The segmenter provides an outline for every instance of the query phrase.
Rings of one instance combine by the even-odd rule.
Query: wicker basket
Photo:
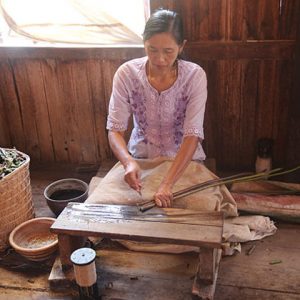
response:
[[[29,165],[30,160],[29,156],[19,151],[18,152],[19,154],[26,158],[25,162],[18,168],[0,180],[0,252],[4,251],[9,245],[8,239],[11,231],[18,225],[34,217],[33,202],[30,182]],[[8,151],[13,149],[4,149]]]

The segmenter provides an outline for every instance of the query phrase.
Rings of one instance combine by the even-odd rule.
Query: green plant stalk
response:
[[[223,178],[223,179],[218,178],[214,179],[204,182],[195,185],[184,189],[180,191],[174,193],[173,196],[175,197],[179,197],[181,193],[182,194],[188,191],[192,190],[212,184],[218,182],[220,182],[220,180],[227,180],[236,178],[241,176],[245,176],[245,174],[250,174],[248,173],[242,173],[238,174]],[[150,200],[143,202],[139,204],[140,206],[148,203],[152,203],[153,201],[154,200]]]
[[[246,176],[243,174],[250,174],[248,173],[243,173],[223,178],[219,178],[200,183],[180,191],[176,192],[173,194],[174,198],[178,198],[197,192],[211,187],[218,186],[224,184],[237,182],[242,181],[248,181],[266,176],[266,172],[263,172],[252,175],[248,175]],[[155,200],[151,200],[141,203],[140,204],[140,205],[144,205],[150,203],[151,203]],[[274,173],[275,172],[282,169],[273,169],[275,170],[271,170],[268,174]]]
[[[241,174],[231,176],[224,178],[216,179],[204,182],[185,189],[177,192],[173,194],[174,200],[203,190],[209,188],[225,184],[243,182],[255,181],[267,177],[272,177],[287,174],[295,171],[300,169],[300,165],[296,167],[285,171],[281,168],[277,168],[272,170],[268,172],[262,172],[252,175],[243,176],[239,177]],[[147,210],[152,208],[156,205],[154,199],[140,204],[139,203],[139,208],[141,212],[145,212]]]

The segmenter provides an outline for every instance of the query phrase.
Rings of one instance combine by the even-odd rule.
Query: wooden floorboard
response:
[[[242,244],[242,252],[230,257],[224,257],[221,261],[215,296],[215,300],[273,299],[292,300],[300,299],[300,224],[280,222],[276,223],[278,230],[276,234],[259,241],[250,242]],[[121,247],[104,244],[97,251],[97,264],[98,286],[104,300],[139,300],[143,299],[150,300],[154,299],[175,300],[196,299],[190,294],[198,258],[196,252],[179,255],[135,252],[125,250]],[[76,290],[71,288],[64,289],[60,291],[51,291],[48,282],[50,271],[49,265],[41,265],[39,270],[27,268],[14,261],[14,266],[4,266],[1,256],[0,271],[0,300],[13,299],[76,299]],[[56,180],[64,178],[73,177],[89,182],[97,172],[97,166],[85,166],[80,169],[76,166],[43,165],[31,169],[31,179],[36,216],[54,216],[47,206],[43,195],[43,191],[47,185]],[[255,248],[251,255],[245,254],[253,244]],[[110,168],[105,166],[100,173],[104,175]]]
[[[258,249],[256,253],[250,259],[243,255],[243,253],[233,260],[227,257],[223,259],[219,275],[219,283],[223,285],[236,286],[281,292],[285,292],[287,293],[291,291],[300,295],[300,280],[299,257],[300,249],[290,248],[289,249],[285,248],[272,247],[271,249]],[[272,264],[272,262],[280,262],[277,264]],[[232,276],[228,276],[228,274],[232,274]],[[286,252],[288,249],[288,255]]]

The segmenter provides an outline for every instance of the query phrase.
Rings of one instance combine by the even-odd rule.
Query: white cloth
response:
[[[240,242],[244,242],[261,239],[267,236],[272,235],[276,232],[276,227],[273,222],[268,217],[260,216],[238,216],[240,217],[229,218],[225,219],[223,237],[224,241],[233,242],[233,243]]]
[[[124,180],[124,168],[119,162],[110,170],[86,201],[86,203],[97,203],[135,205],[140,202],[151,200],[159,185],[172,163],[172,161],[165,158],[157,158],[155,159],[145,159],[137,160],[141,168],[142,194],[142,198],[137,192],[130,188]],[[238,215],[235,201],[225,186],[219,186],[210,188],[204,190],[176,200],[174,202],[174,207],[198,210],[217,211],[223,211],[226,217]],[[203,164],[192,161],[186,169],[184,173],[174,186],[173,192],[181,190],[196,184],[216,178],[216,176],[206,168]]]
[[[226,218],[224,226],[223,238],[225,254],[233,254],[235,250],[240,251],[240,247],[239,243],[254,240],[261,239],[276,232],[276,228],[272,221],[267,217],[259,216],[238,216],[236,203],[225,186],[221,185],[216,187],[206,189],[174,201],[174,207],[196,210],[217,211],[223,211]],[[142,170],[141,174],[142,186],[142,197],[135,191],[130,188],[124,180],[124,170],[122,165],[118,162],[100,182],[88,198],[85,203],[100,203],[125,205],[135,205],[140,202],[151,200],[157,188],[172,162],[163,158],[157,158],[150,160],[138,160],[140,166]],[[196,184],[216,178],[216,176],[206,168],[203,164],[192,161],[174,187],[173,193]],[[192,251],[199,251],[198,247],[179,245],[155,244],[120,240],[119,242],[131,250],[142,251],[177,253]]]

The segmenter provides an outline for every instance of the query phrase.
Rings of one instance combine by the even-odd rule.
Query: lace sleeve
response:
[[[123,131],[127,129],[128,123],[129,118],[131,113],[131,108],[130,106],[128,90],[126,88],[125,80],[126,76],[125,72],[121,66],[117,71],[114,77],[113,82],[112,92],[109,104],[109,110],[106,127],[108,130]]]
[[[192,135],[197,136],[202,139],[204,139],[203,125],[204,119],[205,108],[207,97],[207,82],[206,75],[203,69],[199,68],[194,74],[191,82],[191,86],[189,92],[189,101],[187,106],[184,124],[184,136]]]

